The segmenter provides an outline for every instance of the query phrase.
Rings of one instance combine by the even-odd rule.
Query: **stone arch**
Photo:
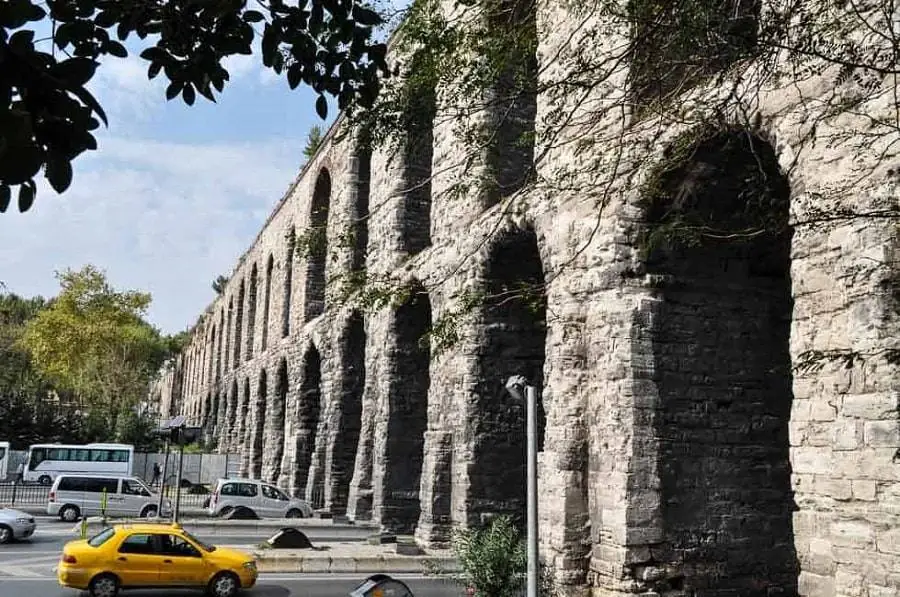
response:
[[[316,178],[310,211],[308,232],[306,240],[307,268],[305,295],[304,320],[308,322],[322,314],[325,308],[326,288],[326,270],[328,247],[327,227],[332,188],[332,181],[328,169],[323,167]]]
[[[217,381],[221,379],[222,369],[223,334],[226,327],[224,309],[220,307],[218,333],[218,338],[216,350],[216,371],[215,378]]]
[[[267,378],[267,374],[265,369],[261,369],[258,381],[257,389],[256,412],[254,418],[254,423],[251,460],[250,465],[250,474],[255,478],[260,478],[262,473],[265,426],[267,411],[267,395],[268,391]]]
[[[535,233],[531,228],[514,230],[500,235],[491,247],[484,272],[487,299],[480,314],[480,334],[477,351],[478,380],[476,405],[469,422],[474,444],[470,475],[471,502],[468,509],[468,524],[481,525],[487,515],[508,514],[524,525],[526,476],[526,421],[525,404],[509,395],[504,386],[511,375],[522,375],[542,393],[546,335],[546,293],[543,266]],[[542,400],[538,401],[538,449],[543,450],[545,420]]]
[[[634,358],[650,366],[635,373],[655,402],[650,429],[657,451],[660,545],[655,563],[668,572],[654,584],[654,590],[701,591],[709,595],[797,594],[798,565],[792,526],[793,499],[789,453],[789,425],[793,394],[789,343],[793,304],[790,272],[792,231],[789,224],[790,185],[779,168],[775,150],[767,140],[751,132],[736,128],[691,132],[693,141],[680,159],[654,173],[653,186],[658,192],[645,198],[647,223],[643,239],[647,273],[656,278],[655,299],[645,307]]]
[[[229,371],[229,361],[231,346],[231,338],[233,333],[233,329],[232,325],[233,321],[234,301],[233,297],[229,297],[227,311],[227,327],[225,331],[225,348],[223,358],[223,371]]]
[[[216,330],[217,326],[213,324],[210,331],[208,345],[209,345],[208,358],[208,367],[207,378],[209,383],[214,382],[214,373],[216,350],[215,351],[216,339]]]
[[[299,395],[294,418],[297,423],[295,431],[295,459],[292,486],[296,492],[307,491],[309,475],[316,444],[316,438],[322,406],[322,383],[321,356],[315,345],[311,345],[303,356],[302,375]],[[307,493],[307,499],[314,498]],[[316,508],[320,505],[313,503]]]
[[[361,431],[362,401],[366,378],[365,350],[366,344],[366,332],[362,314],[354,311],[342,331],[338,347],[341,365],[340,399],[337,429],[333,432],[334,440],[330,462],[330,500],[332,513],[343,514],[347,511],[348,498]]]
[[[654,101],[669,99],[742,59],[750,56],[757,45],[761,0],[673,0],[663,3],[646,0],[628,0],[627,13],[631,29],[629,88],[634,102],[634,112],[640,116]]]
[[[491,90],[492,97],[488,106],[488,116],[490,124],[487,163],[490,176],[485,195],[485,207],[489,207],[514,193],[524,186],[532,172],[534,155],[535,119],[537,111],[537,25],[535,0],[496,0],[489,3],[486,16],[490,29],[509,50],[506,62]]]
[[[233,446],[238,444],[239,440],[236,436],[237,424],[237,414],[239,401],[240,399],[237,380],[232,380],[228,412],[228,419],[226,422],[226,431],[229,437],[229,445]]]
[[[409,101],[404,114],[405,138],[402,154],[402,187],[403,191],[400,216],[401,226],[401,249],[411,255],[415,255],[431,245],[432,177],[432,170],[434,135],[434,124],[436,113],[436,90],[433,84],[424,85],[411,78],[406,84]],[[410,62],[408,72],[414,72],[419,69],[423,57],[419,54],[415,54]]]
[[[392,312],[390,323],[390,336],[395,340],[388,356],[391,373],[388,384],[388,409],[384,451],[385,469],[381,492],[381,524],[394,532],[413,533],[420,515],[420,503],[419,498],[425,434],[427,426],[427,406],[430,383],[430,346],[428,334],[432,323],[431,303],[427,291],[415,283],[410,299]]]
[[[242,348],[243,316],[245,304],[245,280],[241,279],[238,292],[237,305],[235,313],[234,346],[233,365],[232,369],[237,369],[241,362],[241,352]]]
[[[261,341],[261,350],[264,351],[267,349],[267,345],[269,330],[269,319],[271,299],[271,285],[274,266],[273,254],[269,254],[266,265],[263,316],[262,334]]]
[[[364,131],[358,138],[352,167],[353,187],[352,191],[353,215],[352,227],[353,231],[353,244],[351,262],[351,269],[356,271],[365,269],[368,249],[368,235],[369,207],[371,168],[371,157],[372,153],[370,135]]]
[[[245,358],[249,361],[253,358],[256,324],[256,318],[258,294],[257,288],[258,286],[258,271],[257,264],[254,262],[251,269],[249,285],[247,312],[247,334]]]
[[[241,416],[239,420],[238,445],[241,456],[240,467],[240,474],[246,476],[250,474],[250,466],[252,447],[252,435],[253,425],[251,425],[250,409],[251,393],[250,378],[245,376],[243,384],[243,392],[241,402]]]
[[[281,329],[281,336],[286,337],[290,335],[293,282],[294,256],[296,248],[296,231],[293,225],[287,235],[287,245],[285,257],[285,267],[282,316]]]
[[[286,358],[281,358],[277,365],[274,391],[268,413],[267,447],[266,451],[267,457],[266,473],[268,482],[278,483],[281,472],[282,459],[284,450],[285,411],[289,386],[288,367]]]

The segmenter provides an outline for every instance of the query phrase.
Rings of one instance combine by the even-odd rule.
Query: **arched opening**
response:
[[[248,361],[253,358],[255,334],[256,322],[257,302],[258,270],[255,262],[251,269],[248,298],[247,313],[247,335],[246,350],[245,354]]]
[[[242,279],[240,283],[237,302],[237,307],[235,315],[235,328],[234,335],[235,339],[234,344],[233,369],[237,369],[241,362],[242,336],[243,326],[243,317],[245,302],[245,280]]]
[[[215,351],[216,339],[216,325],[213,323],[209,337],[208,344],[209,348],[208,353],[208,361],[207,378],[210,383],[214,381],[214,372],[216,349]]]
[[[524,525],[526,476],[526,421],[525,404],[509,395],[504,386],[510,376],[521,375],[537,388],[542,389],[546,334],[546,297],[543,268],[535,233],[528,228],[501,236],[492,248],[485,270],[485,286],[488,296],[482,312],[482,336],[478,344],[479,381],[475,409],[469,422],[475,440],[473,461],[470,471],[470,481],[473,500],[469,508],[469,524],[480,525],[486,516],[507,514]],[[543,451],[544,419],[543,402],[538,400],[538,449]]]
[[[268,480],[273,484],[278,482],[281,471],[281,466],[284,449],[285,408],[289,386],[287,362],[283,357],[279,362],[276,374],[275,390],[272,401],[270,419],[271,423],[268,435],[272,445],[266,450],[270,457],[270,465],[267,470],[272,471]]]
[[[284,297],[282,313],[282,326],[281,333],[282,337],[287,337],[290,333],[291,314],[294,260],[293,258],[296,246],[296,235],[295,228],[293,226],[287,236],[287,246],[285,260],[285,270],[283,296]]]
[[[327,227],[331,193],[331,178],[328,170],[322,167],[316,181],[311,204],[310,224],[306,239],[307,271],[305,290],[305,297],[304,320],[308,322],[324,312],[326,289],[326,268],[328,248]]]
[[[346,512],[349,489],[353,474],[361,427],[362,405],[362,398],[366,380],[365,355],[366,336],[363,318],[358,312],[354,312],[343,332],[339,348],[342,360],[339,427],[336,431],[331,466],[331,482],[332,486],[331,507],[333,513],[342,515]]]
[[[320,416],[322,395],[321,384],[322,380],[320,355],[315,346],[311,346],[304,356],[300,392],[296,414],[297,427],[295,440],[296,444],[296,452],[293,486],[298,493],[304,491],[307,485],[312,458],[315,448],[317,430]],[[321,504],[313,504],[316,508]]]
[[[408,103],[403,115],[405,134],[403,149],[403,194],[401,211],[402,249],[411,255],[415,255],[431,245],[432,169],[434,134],[433,130],[436,111],[436,91],[432,81],[423,81],[416,77],[412,77],[406,82]],[[415,54],[407,70],[413,74],[422,67],[423,55]]]
[[[418,286],[408,301],[393,312],[391,337],[397,339],[389,358],[392,371],[388,392],[389,409],[385,453],[385,474],[381,523],[393,532],[413,533],[420,515],[419,492],[423,460],[424,436],[427,425],[427,407],[430,382],[430,346],[428,334],[432,323],[431,305],[427,292]]]
[[[653,434],[657,441],[661,522],[667,560],[656,563],[670,572],[654,589],[658,591],[702,592],[709,596],[797,594],[797,564],[792,527],[793,500],[789,454],[789,421],[793,396],[789,339],[793,305],[790,271],[789,183],[780,171],[774,148],[765,140],[743,129],[702,131],[682,154],[676,154],[652,181],[656,194],[647,198],[647,233],[644,237],[647,272],[660,280],[650,316],[649,338],[636,358],[653,362],[646,373],[656,390],[658,402],[653,419]]]
[[[230,444],[236,443],[237,415],[239,399],[238,386],[237,381],[233,380],[232,382],[229,402],[227,410],[228,414],[228,419],[226,423],[226,432],[228,435]]]
[[[360,133],[360,137],[357,143],[353,169],[354,169],[353,202],[354,209],[353,220],[353,250],[351,262],[351,269],[355,271],[364,270],[366,266],[368,239],[369,202],[371,170],[371,143],[368,133]]]
[[[224,310],[220,308],[218,332],[218,338],[216,350],[216,380],[221,380],[222,368],[223,334],[223,330],[226,328]]]
[[[262,472],[264,439],[267,408],[267,377],[266,370],[262,369],[259,377],[257,395],[257,408],[253,438],[252,456],[250,466],[251,475],[255,478],[261,478]]]
[[[226,373],[229,369],[229,358],[231,347],[231,337],[233,333],[233,326],[232,328],[234,307],[233,302],[233,297],[231,297],[228,302],[227,313],[227,328],[225,332],[226,335],[225,340],[225,346],[223,368]]]
[[[629,83],[635,113],[639,115],[655,102],[670,100],[707,78],[722,71],[739,60],[750,57],[756,49],[761,0],[669,0],[662,2],[655,0],[629,0],[627,7],[631,30],[631,64]]]
[[[252,435],[253,425],[251,425],[250,414],[251,389],[249,377],[245,377],[243,384],[243,397],[241,403],[241,417],[239,423],[239,431],[237,440],[240,454],[241,454],[240,467],[240,474],[243,476],[250,475],[250,465],[252,450]]]
[[[489,110],[490,121],[487,164],[490,175],[485,195],[485,207],[490,207],[522,188],[531,175],[534,157],[535,120],[537,109],[537,33],[535,0],[500,0],[489,4],[487,16],[490,31],[494,37],[494,47],[499,46],[504,57],[504,63],[493,86]]]
[[[263,312],[263,319],[261,343],[261,350],[264,351],[267,349],[267,344],[269,329],[269,320],[271,296],[271,285],[274,266],[273,256],[270,254],[267,261],[265,279],[264,305]]]

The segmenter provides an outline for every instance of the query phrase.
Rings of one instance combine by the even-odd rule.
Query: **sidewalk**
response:
[[[251,553],[256,559],[259,572],[280,573],[431,573],[438,571],[445,573],[457,572],[459,568],[458,563],[450,550],[427,550],[425,555],[413,556],[396,554],[395,545],[374,545],[342,542],[315,544],[313,549],[260,549],[249,546],[240,548]]]

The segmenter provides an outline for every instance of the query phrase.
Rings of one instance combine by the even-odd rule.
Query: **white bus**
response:
[[[0,441],[0,481],[6,480],[9,471],[8,471],[10,455],[10,442]]]
[[[132,475],[134,446],[126,444],[104,443],[92,443],[83,445],[43,444],[30,445],[28,452],[23,477],[26,482],[38,482],[42,485],[51,485],[56,476],[63,473],[107,473],[125,475]]]

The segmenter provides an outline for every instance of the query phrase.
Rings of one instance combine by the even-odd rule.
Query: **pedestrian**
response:
[[[161,470],[158,462],[154,462],[153,467],[153,476],[151,486],[157,486],[161,475]]]
[[[24,462],[20,462],[18,465],[16,470],[15,481],[17,484],[21,484],[23,480],[24,472]]]

